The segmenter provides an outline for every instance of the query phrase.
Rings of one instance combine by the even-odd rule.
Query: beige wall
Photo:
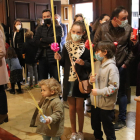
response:
[[[69,4],[69,0],[61,0],[61,4]]]

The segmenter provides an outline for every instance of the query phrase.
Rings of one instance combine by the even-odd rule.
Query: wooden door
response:
[[[61,22],[67,26],[67,32],[68,30],[68,33],[71,28],[73,21],[73,14],[71,13],[73,13],[72,9],[72,5],[61,5]]]
[[[0,23],[4,23],[6,25],[7,24],[7,20],[6,9],[6,1],[4,0],[0,0]]]

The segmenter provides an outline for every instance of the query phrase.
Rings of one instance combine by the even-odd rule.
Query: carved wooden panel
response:
[[[30,19],[30,3],[29,2],[25,2],[15,1],[15,19],[26,19],[24,20]]]
[[[49,4],[45,3],[35,3],[35,15],[36,19],[41,18],[42,18],[42,11],[49,8]]]
[[[0,0],[0,23],[8,24],[7,23],[7,17],[6,8],[6,4],[4,0]]]

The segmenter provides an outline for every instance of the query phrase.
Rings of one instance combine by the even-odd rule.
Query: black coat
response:
[[[52,42],[53,44],[54,40],[53,27],[52,23],[50,27],[48,27],[48,26],[44,24],[45,25],[43,25],[39,27],[38,28],[34,38],[35,43],[38,45],[38,49],[36,57],[36,61],[38,59],[40,59],[40,57],[44,57],[44,54],[46,55],[45,57],[49,58],[48,59],[48,62],[51,63],[56,63],[56,60],[54,58],[54,53],[51,49],[50,46]],[[60,45],[62,35],[62,31],[61,26],[56,25],[55,28],[56,26],[56,33],[57,43],[59,43]]]
[[[34,43],[33,39],[26,39],[26,43],[23,44],[23,46],[22,53],[25,54],[25,63],[28,64],[32,64],[37,63],[37,59],[36,61],[35,58],[37,52],[38,46]]]
[[[60,66],[61,64],[64,68],[64,73],[63,88],[63,100],[66,101],[67,99],[68,93],[69,95],[70,82],[68,81],[69,77],[71,63],[69,57],[67,50],[64,45],[62,52],[62,57],[60,61]],[[82,66],[78,64],[75,65],[76,71],[81,81],[82,80],[87,80],[91,71],[90,56],[90,51],[87,49],[85,49],[85,51],[80,58],[81,59],[86,63]],[[75,97],[87,98],[88,96],[88,94],[82,94],[79,90],[79,83],[77,79],[74,83],[73,92],[72,91],[72,96]]]

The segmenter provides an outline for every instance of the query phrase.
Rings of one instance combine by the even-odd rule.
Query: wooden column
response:
[[[137,97],[133,100],[137,101],[136,114],[136,121],[135,134],[135,140],[140,140],[140,96],[138,97]]]

